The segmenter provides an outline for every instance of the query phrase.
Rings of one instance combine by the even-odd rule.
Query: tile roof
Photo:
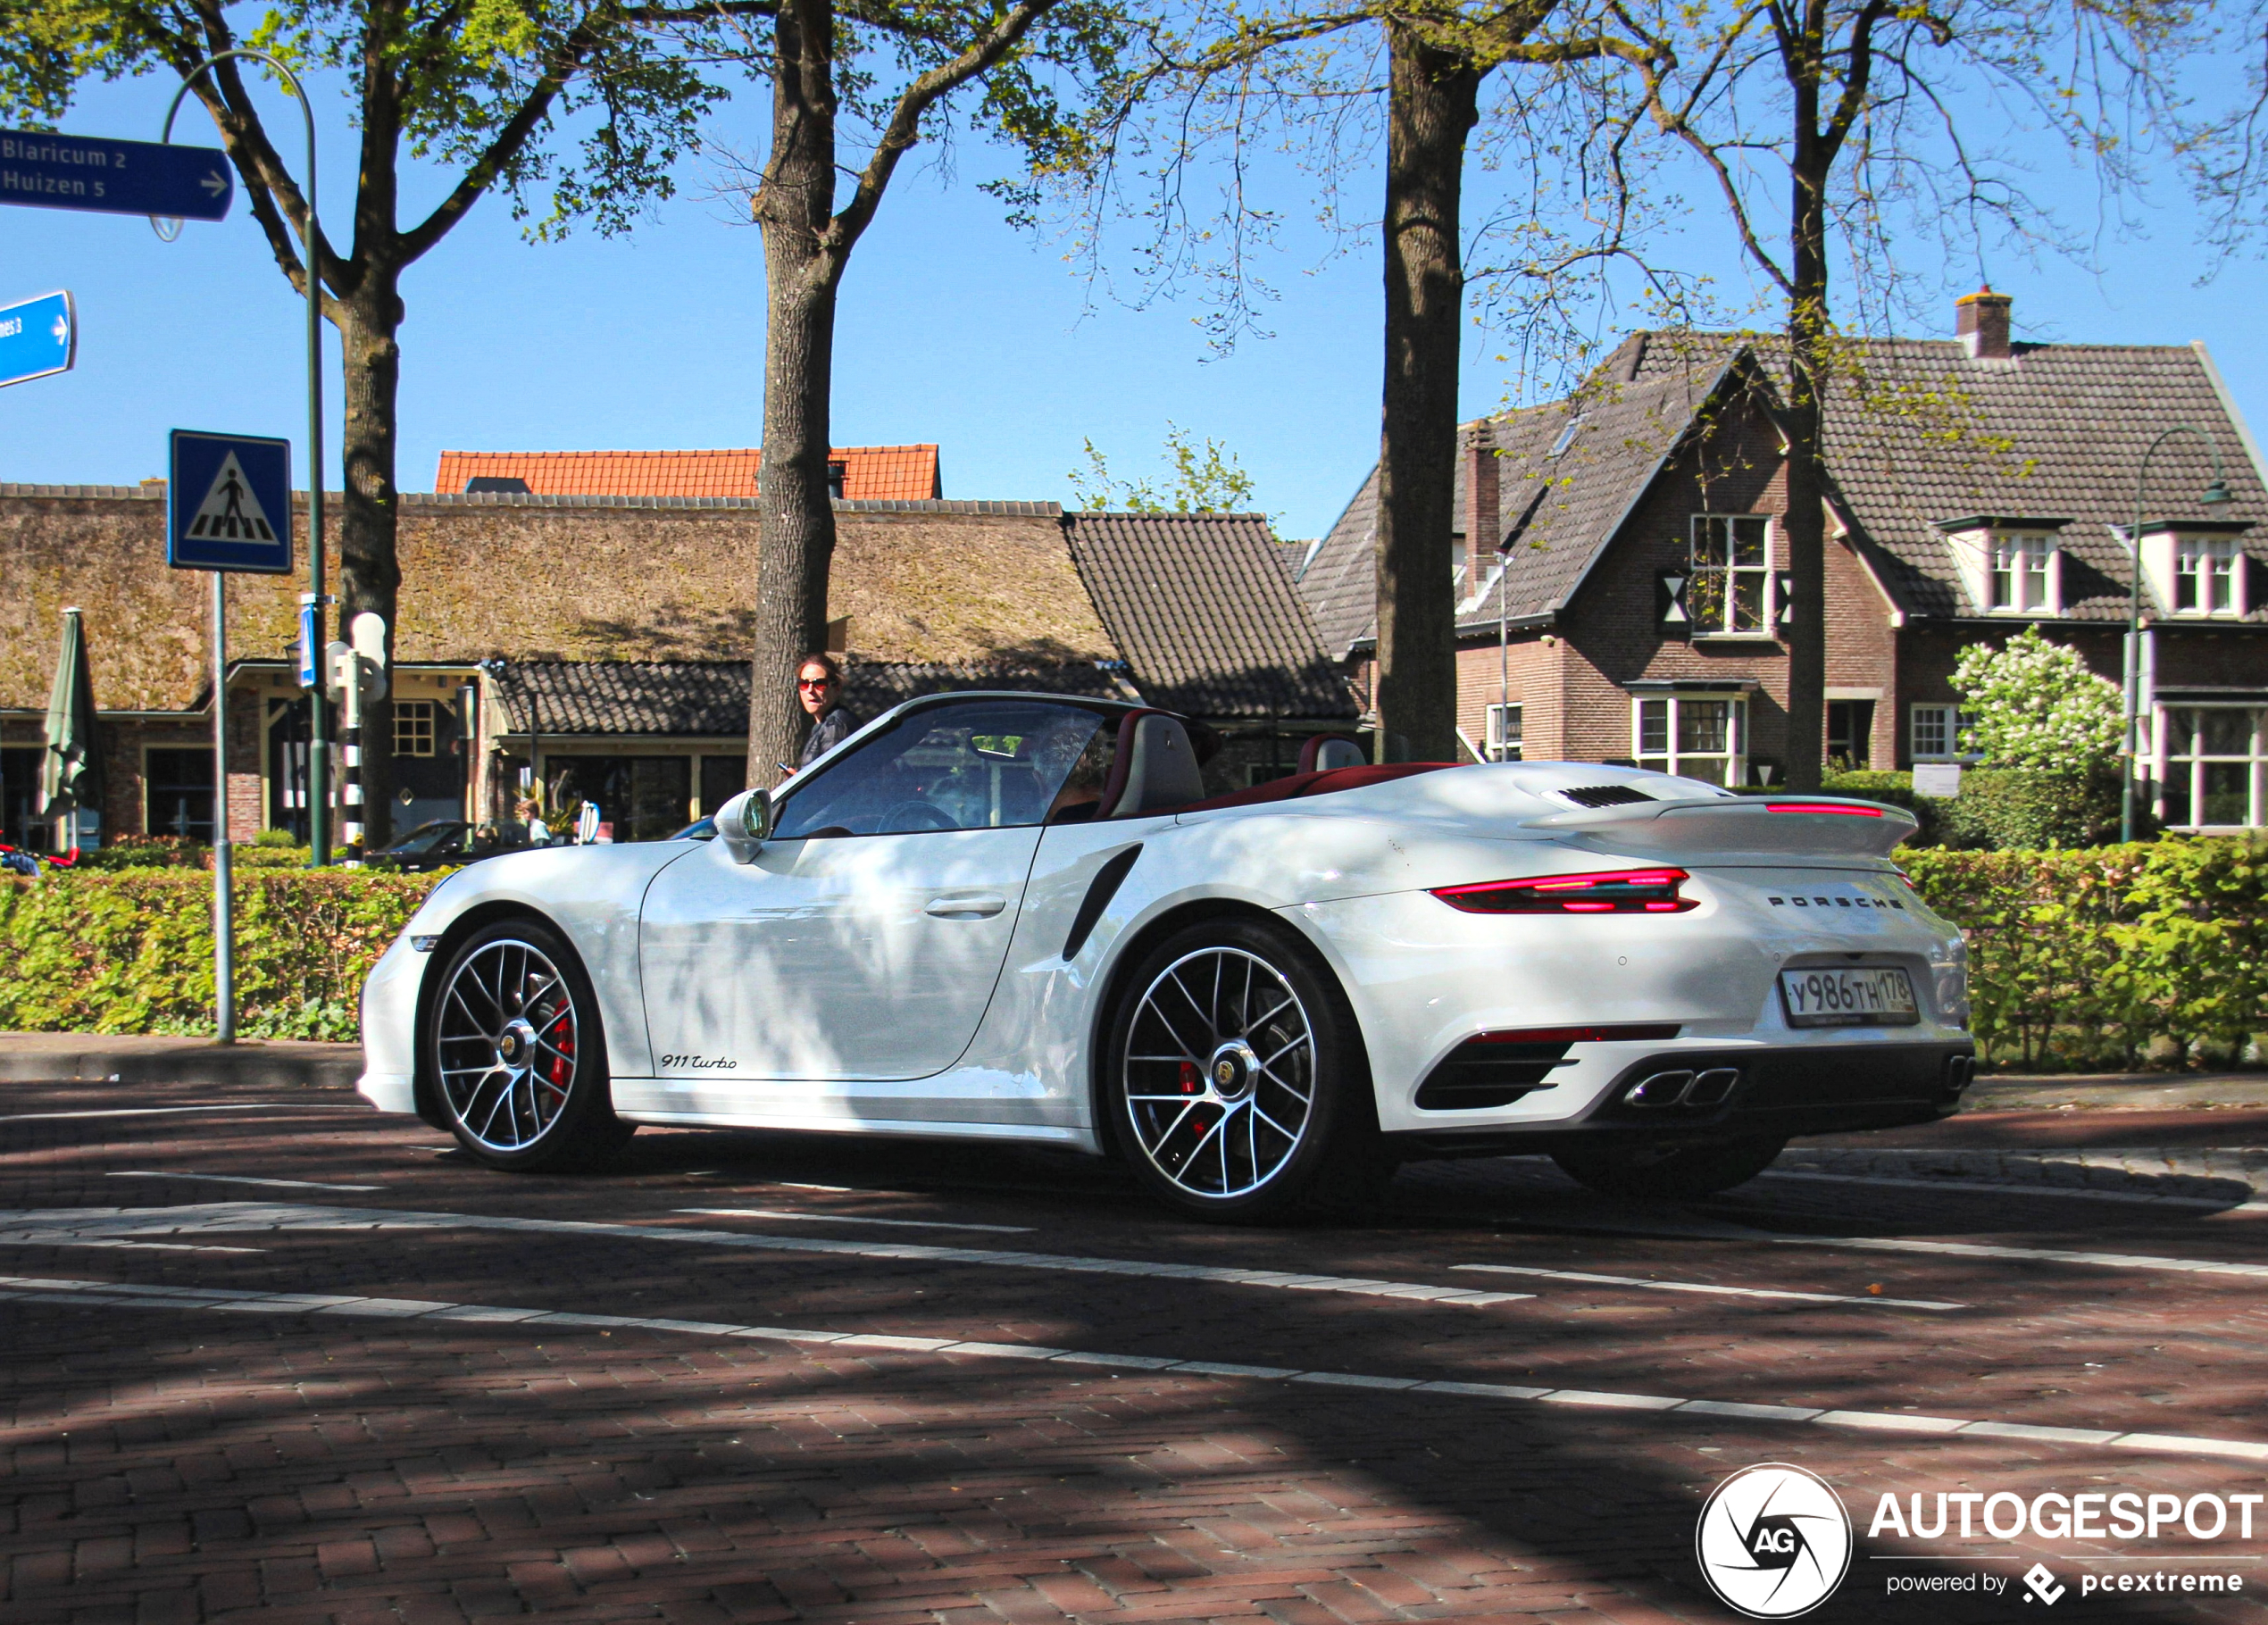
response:
[[[688,450],[572,452],[442,452],[435,486],[437,493],[462,493],[474,478],[523,479],[530,495],[544,496],[708,498],[756,496],[762,454],[760,448]],[[942,496],[938,446],[932,445],[837,448],[829,456],[846,464],[846,500],[933,501]]]
[[[2203,425],[2217,437],[2235,504],[2216,512],[2195,502],[2213,473],[2208,454],[2189,436],[2169,441],[2152,462],[2149,519],[2251,521],[2255,578],[2268,562],[2268,493],[2258,453],[2202,346],[2016,345],[2009,360],[1972,360],[1960,342],[1889,338],[1854,344],[1850,371],[1830,393],[1826,451],[1838,507],[1849,521],[1893,597],[1915,616],[1977,615],[1939,522],[1976,513],[2064,517],[2064,620],[2122,621],[2131,577],[2117,530],[2132,521],[2135,474],[2153,434],[2176,421]],[[1772,335],[1647,332],[1626,339],[1571,399],[1495,418],[1503,535],[1520,531],[1505,584],[1510,617],[1541,616],[1563,604],[1708,398],[1742,380],[1776,400],[1772,380],[1781,346]],[[1374,636],[1375,469],[1299,579],[1297,587],[1335,655]],[[1459,627],[1473,632],[1495,621],[1498,596],[1493,585],[1469,601]],[[1575,414],[1583,421],[1560,459],[1547,454]],[[1459,458],[1455,523],[1463,529],[1466,480]],[[2268,602],[2255,602],[2248,619],[2268,623]]]
[[[1108,630],[1125,655],[1133,682],[1153,704],[1196,716],[1352,718],[1356,710],[1283,565],[1282,548],[1262,515],[1072,513],[1064,517],[1071,556]]]
[[[751,674],[746,662],[504,662],[496,671],[493,689],[505,713],[508,732],[524,734],[536,723],[548,735],[746,737]],[[1043,665],[851,662],[846,663],[844,703],[863,720],[922,695],[950,691],[992,690],[1064,694],[1121,701],[1130,697],[1107,671],[1091,661]]]
[[[1503,580],[1492,570],[1480,584],[1463,585],[1459,626],[1469,630],[1497,624],[1502,588],[1505,612],[1514,620],[1547,612],[1572,593],[1595,556],[1683,435],[1702,404],[1726,380],[1733,352],[1722,346],[1630,379],[1627,345],[1568,400],[1488,420],[1498,456],[1499,537],[1515,538]],[[1374,467],[1299,579],[1298,588],[1333,655],[1338,658],[1375,634],[1376,471]],[[1460,455],[1453,524],[1465,529],[1465,459]],[[1461,448],[1476,426],[1467,424],[1461,434]],[[1575,419],[1573,437],[1559,445]]]

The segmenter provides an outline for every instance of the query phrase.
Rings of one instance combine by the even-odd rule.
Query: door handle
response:
[[[1006,898],[996,895],[953,895],[935,897],[926,905],[925,912],[931,916],[945,919],[988,919],[997,915],[1006,908]]]

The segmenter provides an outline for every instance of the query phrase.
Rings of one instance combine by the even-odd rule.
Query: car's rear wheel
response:
[[[1786,1146],[1786,1138],[1765,1137],[1706,1144],[1666,1146],[1625,1144],[1566,1149],[1554,1154],[1554,1159],[1565,1173],[1593,1190],[1615,1196],[1690,1199],[1716,1194],[1748,1181],[1769,1167]]]
[[[1355,1016],[1326,966],[1289,930],[1257,919],[1203,921],[1158,944],[1128,977],[1109,1029],[1104,1092],[1121,1147],[1142,1183],[1164,1204],[1185,1213],[1223,1221],[1265,1223],[1309,1206],[1343,1205],[1375,1184],[1380,1156],[1367,1062]]]
[[[526,1171],[590,1167],[608,1159],[635,1131],[612,1112],[605,1038],[595,994],[579,961],[554,929],[531,918],[494,921],[466,938],[450,956],[429,1014],[426,1059],[448,1128],[466,1152],[492,1167]]]

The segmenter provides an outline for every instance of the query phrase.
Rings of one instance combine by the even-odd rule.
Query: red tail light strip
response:
[[[1860,816],[1877,818],[1883,816],[1881,810],[1872,807],[1828,804],[1792,803],[1767,804],[1767,810],[1773,813],[1817,813]]]
[[[1547,876],[1433,888],[1432,894],[1454,908],[1476,913],[1662,913],[1685,912],[1698,906],[1697,899],[1681,897],[1678,888],[1691,877],[1680,868],[1660,867],[1591,873]]]
[[[1634,1024],[1569,1027],[1483,1032],[1466,1041],[1474,1044],[1516,1044],[1531,1045],[1628,1041],[1653,1041],[1674,1038],[1681,1029],[1678,1023]]]

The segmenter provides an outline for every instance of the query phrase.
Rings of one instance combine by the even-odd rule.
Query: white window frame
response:
[[[1738,788],[1746,783],[1747,769],[1747,694],[1697,691],[1633,695],[1631,715],[1632,757],[1640,767],[1685,776],[1688,763],[1724,762],[1724,777],[1719,780],[1700,775],[1705,780]],[[1694,704],[1725,704],[1730,706],[1725,750],[1720,752],[1688,751],[1680,748],[1684,708]],[[1647,706],[1663,705],[1663,749],[1650,752],[1647,746]]]
[[[2054,538],[2044,534],[1993,532],[1988,539],[1987,576],[1990,612],[1999,614],[2025,615],[2060,613],[2060,551]]]
[[[2245,612],[2242,598],[2241,544],[2236,538],[2179,535],[2174,538],[2172,612],[2181,617],[2236,619]],[[2185,583],[2197,601],[2185,605],[2180,602]]]
[[[1508,704],[1488,704],[1486,708],[1486,753],[1488,761],[1522,761],[1523,703],[1515,702]]]
[[[1770,514],[1697,512],[1689,516],[1687,579],[1684,597],[1692,638],[1697,640],[1719,639],[1775,639],[1779,616],[1778,576],[1773,565],[1777,522]],[[1719,565],[1702,562],[1703,539],[1710,525],[1726,525],[1729,544],[1735,538],[1734,526],[1757,524],[1763,529],[1762,563]],[[1756,578],[1761,619],[1753,628],[1731,626],[1739,595],[1737,589],[1742,578]],[[1700,589],[1704,580],[1714,575],[1726,578],[1720,623],[1711,627],[1705,622],[1699,610],[1705,596]]]
[[[438,754],[439,702],[433,699],[396,699],[393,708],[392,754],[398,757],[429,758]],[[408,748],[404,748],[405,731],[408,738]]]
[[[1954,704],[1931,702],[1908,705],[1907,755],[1912,762],[1973,762],[1980,759],[1978,753],[1962,750],[1960,743],[1961,729],[1973,725],[1975,714]],[[1920,721],[1924,713],[1942,713],[1947,747],[1943,752],[1923,752],[1920,747]]]
[[[2188,829],[2262,827],[2268,824],[2268,709],[2256,704],[2232,705],[2159,704],[2152,709],[2146,747],[2155,785],[2155,813],[2171,828]],[[2253,721],[2246,754],[2196,752],[2176,758],[2170,750],[2172,730],[2168,722],[2169,713],[2181,712],[2198,713],[2210,711],[2247,712]],[[2212,764],[2247,763],[2247,818],[2243,825],[2201,823],[2196,819],[2204,804],[2206,771]],[[2177,774],[2187,778],[2189,820],[2173,823],[2166,788]],[[2201,730],[2192,720],[2192,739]]]

